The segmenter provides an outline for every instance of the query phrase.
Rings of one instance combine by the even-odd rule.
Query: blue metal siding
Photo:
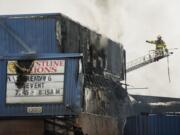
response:
[[[61,19],[61,14],[43,14],[39,15],[24,15],[4,16],[0,16],[0,92],[1,90],[0,99],[0,116],[41,116],[64,115],[76,115],[80,110],[80,98],[78,98],[80,93],[80,87],[76,85],[78,85],[78,78],[77,74],[80,56],[79,54],[60,54],[60,49],[59,49],[56,37],[56,26],[57,16]],[[6,104],[6,64],[7,60],[11,60],[14,59],[65,59],[66,63],[65,67],[64,90],[64,102],[60,104],[54,103],[48,104]],[[34,107],[41,106],[43,109],[43,113],[39,114],[28,114],[26,110],[28,106]],[[17,37],[32,50],[36,53],[28,56],[26,50],[15,37]],[[71,109],[65,109],[67,104]]]
[[[128,118],[127,121],[124,131],[124,135],[180,135],[180,116],[176,115],[150,115],[148,116],[136,116]]]
[[[59,50],[56,42],[56,19],[54,16],[48,17],[47,16],[41,17],[35,16],[37,17],[33,17],[27,18],[29,17],[24,16],[24,18],[12,17],[13,18],[7,17],[8,18],[2,17],[0,17],[0,23],[6,26],[12,31],[28,45],[28,47],[38,53],[54,53],[59,52]],[[17,41],[16,39],[11,36],[5,28],[4,29],[2,25],[0,25],[0,41],[1,41],[0,45],[1,47],[0,52],[1,54],[12,53],[21,53],[26,51]]]
[[[77,115],[80,111],[81,109],[80,104],[74,104],[77,102],[81,102],[76,100],[79,95],[76,94],[80,93],[80,88],[76,85],[78,85],[78,70],[79,60],[81,56],[80,54],[53,54],[47,54],[42,55],[42,54],[36,59],[65,59],[65,63],[64,86],[64,102],[59,104],[58,103],[54,103],[48,104],[49,103],[41,104],[6,104],[6,76],[6,71],[7,67],[6,66],[7,60],[18,59],[22,59],[25,57],[19,56],[13,56],[5,57],[0,59],[0,92],[1,90],[0,99],[0,117],[5,116],[43,116],[64,115]],[[39,114],[33,114],[27,113],[27,107],[34,107],[32,106],[37,107],[39,106],[43,108],[43,112]],[[66,109],[66,105],[67,105],[71,108],[70,109]]]

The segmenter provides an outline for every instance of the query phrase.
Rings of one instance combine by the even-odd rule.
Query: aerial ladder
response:
[[[150,52],[149,50],[149,53],[143,56],[131,61],[126,64],[126,72],[128,73],[132,71],[140,68],[147,65],[158,61],[164,58],[168,58],[169,56],[173,54],[173,52],[172,51],[164,52],[155,50],[151,50]]]
[[[179,48],[172,48],[174,49],[170,49],[166,52],[164,51],[150,50],[149,53],[136,59],[126,63],[126,73],[128,73],[135,70],[145,66],[152,63],[156,62],[164,58],[167,58],[168,67],[168,71],[169,81],[170,83],[170,77],[169,62],[169,55],[170,57],[173,53],[174,52],[169,50],[175,50]],[[122,78],[119,76],[108,72],[104,72],[104,75],[107,77],[111,78],[115,80],[119,80]]]

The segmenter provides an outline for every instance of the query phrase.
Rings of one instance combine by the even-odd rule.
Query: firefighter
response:
[[[158,60],[159,57],[165,56],[164,55],[166,51],[166,55],[168,52],[168,48],[167,50],[166,45],[164,41],[163,41],[161,36],[159,34],[157,37],[157,40],[153,41],[150,41],[146,40],[147,43],[155,44],[156,45],[155,56]]]

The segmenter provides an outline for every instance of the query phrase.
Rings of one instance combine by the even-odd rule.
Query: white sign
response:
[[[37,60],[33,62],[33,64],[30,73],[22,77],[21,75],[17,73],[17,68],[21,67],[23,69],[22,64],[20,65],[15,61],[8,61],[7,66],[7,82],[6,99],[6,103],[11,104],[18,103],[22,104],[25,103],[61,103],[63,102],[64,88],[64,77],[65,61],[63,60]],[[17,81],[21,82],[21,78],[23,84],[21,84],[21,88],[17,86]]]

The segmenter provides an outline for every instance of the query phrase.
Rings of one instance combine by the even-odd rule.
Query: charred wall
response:
[[[63,49],[62,52],[78,52],[83,53],[83,59],[84,79],[83,96],[84,98],[82,102],[82,107],[84,111],[89,113],[96,114],[104,116],[111,116],[118,119],[119,127],[119,133],[122,132],[126,118],[131,111],[130,100],[129,100],[127,91],[121,86],[120,80],[126,79],[125,78],[125,51],[122,45],[109,39],[74,22],[65,18],[60,18],[61,25],[62,31],[62,40],[61,44]],[[115,80],[110,77],[105,76],[105,72],[118,76],[119,80]]]
[[[127,92],[119,83],[114,81],[114,80],[96,75],[92,76],[91,75],[87,75],[85,81],[86,82],[85,87],[85,106],[84,104],[85,110],[83,111],[87,112],[100,115],[107,116],[111,116],[118,119],[119,134],[122,134],[124,126],[126,119],[127,116],[131,114],[131,107]]]
[[[81,123],[83,133],[86,135],[121,135],[119,134],[118,133],[118,123],[116,118],[114,118],[107,116],[98,115],[87,113],[81,113],[80,116],[77,121],[79,123]],[[111,127],[109,128],[106,127]]]
[[[61,49],[61,52],[74,52],[72,53],[78,52],[83,53],[83,64],[85,71],[83,72],[90,74],[94,73],[103,75],[104,71],[106,71],[116,75],[120,76],[121,80],[125,79],[124,78],[125,70],[125,51],[123,47],[120,43],[115,42],[95,32],[88,29],[88,28],[84,27],[79,24],[74,22],[67,18],[62,16],[59,16],[57,22],[58,22],[62,25],[56,25],[56,32],[58,33],[61,29],[61,35],[56,37]],[[56,35],[60,35],[60,34],[56,34]]]

